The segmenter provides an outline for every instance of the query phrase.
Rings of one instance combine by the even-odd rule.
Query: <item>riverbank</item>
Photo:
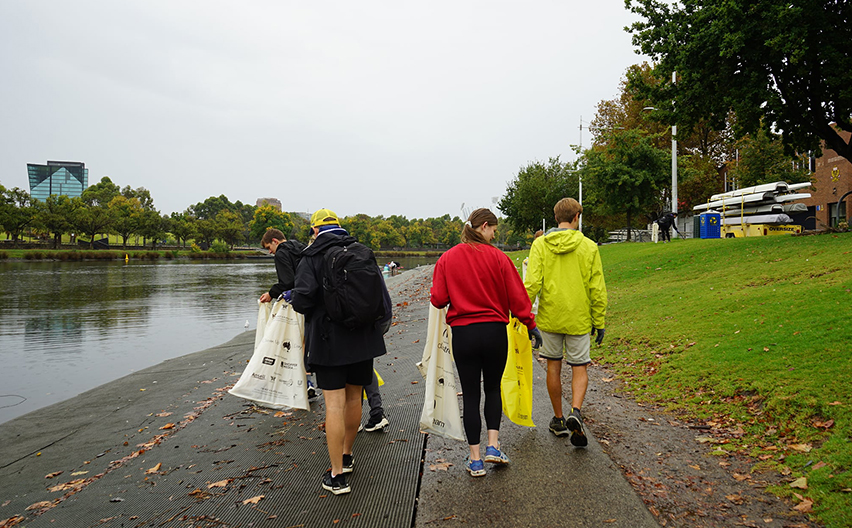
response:
[[[432,267],[420,267],[387,280],[395,306],[394,325],[386,337],[388,353],[375,362],[386,383],[382,388],[385,412],[391,422],[387,433],[361,433],[356,443],[351,495],[333,496],[322,490],[318,479],[328,464],[322,429],[323,409],[321,400],[312,411],[267,412],[227,393],[252,353],[254,332],[245,332],[223,345],[170,360],[0,426],[0,520],[0,526],[52,527],[61,526],[144,526],[195,527],[296,526],[423,527],[462,522],[467,526],[602,526],[649,527],[658,525],[593,437],[587,450],[576,450],[546,430],[550,412],[542,370],[536,372],[533,414],[540,426],[534,430],[503,421],[500,440],[514,462],[505,468],[490,468],[486,478],[471,479],[461,464],[467,445],[420,434],[418,424],[425,386],[414,364],[423,355]]]

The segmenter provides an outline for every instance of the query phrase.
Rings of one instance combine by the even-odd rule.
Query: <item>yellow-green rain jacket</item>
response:
[[[577,230],[569,229],[555,229],[535,240],[531,248],[524,284],[531,301],[539,296],[539,306],[536,318],[537,327],[547,332],[573,335],[582,335],[590,332],[592,327],[604,329],[607,300],[607,294],[600,256],[597,245]]]

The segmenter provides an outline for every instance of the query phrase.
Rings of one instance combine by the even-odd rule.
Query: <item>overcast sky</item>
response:
[[[627,66],[640,62],[623,27],[633,21],[622,0],[428,1],[80,1],[0,0],[0,185],[29,189],[25,164],[61,160],[85,162],[91,185],[108,175],[117,185],[149,188],[157,208],[167,214],[219,194],[253,205],[258,197],[278,197],[286,211],[310,211],[326,206],[342,216],[361,213],[424,219],[492,205],[523,165],[556,156],[573,160],[570,145],[580,142],[579,120],[591,121],[597,102],[615,97]],[[588,148],[590,136],[584,129],[583,142]]]

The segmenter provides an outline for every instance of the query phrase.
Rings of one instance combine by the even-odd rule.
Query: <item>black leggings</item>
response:
[[[507,360],[508,341],[506,323],[488,322],[452,327],[452,337],[453,353],[463,394],[463,422],[467,439],[470,445],[480,444],[481,423],[480,408],[481,397],[480,380],[484,389],[485,397],[484,413],[488,430],[499,430],[502,412],[501,393],[501,379]]]

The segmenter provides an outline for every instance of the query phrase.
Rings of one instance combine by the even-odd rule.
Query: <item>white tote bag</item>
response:
[[[422,361],[416,365],[426,377],[424,405],[420,419],[420,431],[458,440],[465,440],[459,411],[452,346],[452,335],[450,326],[446,322],[446,308],[440,310],[430,305],[427,338]]]
[[[261,305],[258,320],[258,333],[262,332],[262,338],[256,339],[256,348],[246,368],[238,381],[229,392],[233,395],[253,401],[262,406],[277,409],[295,408],[309,410],[304,359],[304,317],[295,311],[290,304],[282,300],[276,303],[262,329],[260,324],[265,307]]]

